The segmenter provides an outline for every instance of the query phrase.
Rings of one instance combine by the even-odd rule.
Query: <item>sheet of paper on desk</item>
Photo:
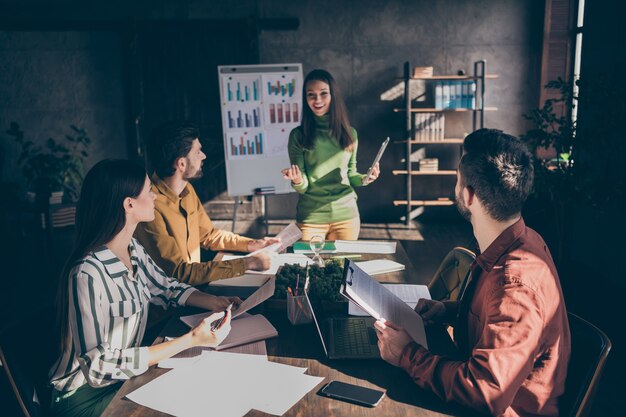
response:
[[[394,294],[398,297],[411,308],[414,310],[417,303],[420,298],[431,299],[430,292],[429,294],[428,286],[424,285],[402,284],[383,284],[383,286],[390,290]],[[367,312],[362,309],[356,304],[350,301],[347,314],[357,316],[370,316]]]
[[[396,251],[396,242],[392,241],[378,241],[360,240],[354,241],[336,240],[335,245],[338,253],[355,253],[394,254]]]
[[[268,270],[262,271],[257,271],[249,270],[245,271],[246,275],[276,275],[280,266],[288,264],[297,264],[304,267],[308,264],[313,264],[313,261],[305,255],[299,254],[284,253],[282,254],[274,254],[270,255],[271,259],[271,266]],[[232,255],[224,255],[221,260],[229,260],[243,257],[244,256]]]
[[[360,268],[371,276],[372,275],[401,271],[405,269],[405,265],[391,260],[385,259],[375,259],[377,260],[372,260],[360,262],[355,262]]]
[[[319,384],[324,378],[310,376],[303,373],[306,369],[289,366],[260,359],[254,355],[231,354],[220,352],[204,352],[194,365],[177,368],[157,378],[127,395],[130,400],[147,407],[176,416],[201,416],[210,415],[230,417],[239,417],[254,409],[277,415],[282,415],[305,395]]]
[[[349,268],[346,279],[346,285],[342,286],[341,293],[347,298],[355,302],[370,315],[378,320],[384,319],[399,326],[404,328],[414,341],[427,348],[428,346],[423,321],[420,315],[407,305],[398,297],[380,283],[361,270],[354,262],[350,261]]]
[[[170,358],[162,360],[158,364],[158,368],[170,369],[183,366],[190,366],[197,362],[204,353],[212,351],[213,349],[206,347],[197,346],[185,350]],[[225,352],[238,354],[259,356],[259,357],[267,361],[267,353],[265,341],[259,341],[227,349],[221,350],[221,352]],[[173,338],[166,337],[165,340],[170,340]]]

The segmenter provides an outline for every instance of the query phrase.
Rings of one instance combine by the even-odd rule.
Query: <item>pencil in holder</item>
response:
[[[287,313],[289,321],[294,325],[303,324],[312,322],[312,314],[309,307],[304,295],[295,296],[287,292]]]

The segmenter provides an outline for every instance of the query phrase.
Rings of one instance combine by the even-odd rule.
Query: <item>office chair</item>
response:
[[[565,392],[560,401],[560,415],[572,417],[583,417],[589,415],[595,393],[608,355],[612,345],[606,334],[589,322],[572,313],[568,313],[568,318],[571,335],[571,354],[565,388]]]
[[[16,399],[25,417],[47,417],[50,401],[50,392],[47,374],[54,361],[57,349],[53,349],[54,316],[52,308],[45,308],[32,315],[18,320],[7,328],[0,336],[0,360]]]
[[[431,280],[428,286],[432,299],[442,301],[449,300],[453,301],[457,299],[461,288],[469,272],[470,267],[475,258],[475,254],[471,251],[462,247],[454,247],[446,256]]]

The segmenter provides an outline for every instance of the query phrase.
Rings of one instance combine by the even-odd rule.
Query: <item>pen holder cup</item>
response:
[[[293,325],[304,324],[312,322],[312,314],[310,310],[307,302],[304,296],[294,296],[288,293],[286,298],[287,302],[287,315],[289,320]]]

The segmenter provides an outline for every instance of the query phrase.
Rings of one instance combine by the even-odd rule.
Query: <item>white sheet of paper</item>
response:
[[[292,222],[282,230],[276,237],[281,239],[281,246],[278,251],[282,251],[291,246],[297,241],[301,239],[302,235],[302,232],[297,226],[294,222]]]
[[[275,291],[275,277],[269,277],[265,283],[251,295],[239,305],[237,309],[233,311],[233,318],[237,317],[263,302],[273,296]]]
[[[199,360],[192,366],[185,366],[174,369],[146,384],[126,396],[129,399],[141,405],[178,417],[200,417],[208,414],[228,417],[241,417],[251,410],[250,404],[246,401],[241,401],[241,394],[239,389],[232,388],[239,386],[246,367],[255,363],[241,359],[238,367],[230,360],[224,360],[220,362],[212,361],[211,366],[206,366],[203,360]],[[221,355],[235,355],[225,353]]]
[[[245,270],[246,275],[276,275],[280,266],[291,264],[296,264],[304,267],[308,264],[313,265],[313,261],[304,254],[283,253],[283,254],[270,254],[271,262],[271,267],[264,271]],[[227,260],[235,259],[243,257],[238,255],[224,255],[222,259]]]
[[[390,241],[378,241],[360,240],[354,241],[336,240],[335,245],[338,253],[363,253],[386,254],[394,254],[396,251],[396,242]]]
[[[194,365],[177,368],[155,379],[127,395],[130,400],[150,408],[176,416],[203,416],[208,414],[229,417],[239,417],[245,415],[252,408],[278,415],[283,414],[324,379],[303,374],[305,368],[293,367],[268,361],[257,355],[249,355],[218,352],[204,352]]]
[[[415,309],[417,303],[420,298],[425,298],[430,300],[431,298],[427,285],[397,284],[383,284],[383,286],[390,290],[394,294],[398,297],[412,309]],[[349,301],[348,314],[355,316],[368,316],[370,315],[353,302]]]
[[[404,328],[414,341],[427,348],[428,346],[423,321],[420,315],[408,306],[388,289],[360,269],[352,261],[353,271],[348,271],[347,284],[342,292],[355,302],[370,315],[378,320],[384,319],[399,326]]]
[[[249,378],[253,372],[257,374],[251,378],[264,382],[257,385],[255,389],[249,392],[249,394],[254,404],[252,408],[270,414],[280,416],[284,414],[307,394],[325,379],[324,377],[318,377],[307,375],[303,373],[296,373],[287,366],[283,365],[283,368],[276,367],[277,363],[269,362],[263,370],[260,366],[248,373]]]
[[[360,268],[371,276],[373,275],[398,271],[401,271],[405,269],[405,265],[391,260],[385,259],[379,259],[375,260],[372,260],[360,262],[355,262]]]
[[[211,348],[197,346],[185,350],[170,358],[162,360],[158,364],[158,368],[170,369],[185,366],[190,366],[197,362],[205,351],[211,351]],[[250,343],[221,351],[239,354],[259,356],[267,361],[267,353],[265,341],[259,341]],[[165,340],[173,340],[169,337],[166,337]]]
[[[244,287],[259,287],[266,283],[267,277],[262,275],[256,274],[245,274],[238,277],[217,280],[209,283],[209,286],[221,286]]]

